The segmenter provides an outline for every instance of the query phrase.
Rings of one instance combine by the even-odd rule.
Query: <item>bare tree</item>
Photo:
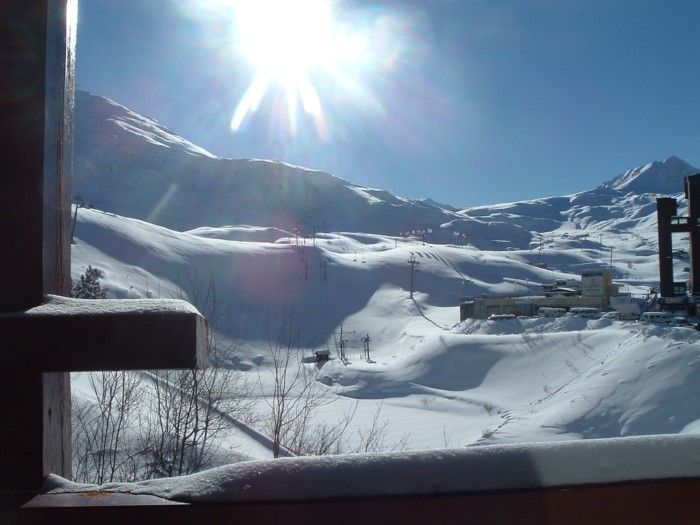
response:
[[[142,422],[141,446],[149,458],[146,477],[172,476],[193,473],[209,466],[218,447],[216,437],[230,426],[223,416],[225,400],[230,396],[230,385],[217,374],[204,371],[184,370],[151,372],[152,386],[149,398],[150,404]]]
[[[272,377],[272,392],[266,393],[260,377],[260,383],[263,396],[270,410],[269,417],[266,421],[265,428],[273,442],[273,457],[280,457],[281,447],[284,446],[294,453],[301,452],[303,442],[310,431],[309,425],[316,409],[321,406],[333,402],[334,396],[327,388],[316,381],[318,370],[314,364],[304,364],[303,359],[303,350],[300,346],[301,330],[299,320],[290,312],[285,312],[275,334],[272,334],[268,323],[268,343]]]
[[[132,436],[132,417],[136,406],[140,401],[140,380],[138,375],[132,372],[121,371],[92,373],[89,377],[92,400],[80,402],[76,400],[73,415],[73,450],[75,478],[80,481],[100,484],[121,479],[134,479],[138,454],[134,447]]]
[[[358,439],[356,444],[351,450],[356,453],[376,453],[386,451],[400,451],[406,449],[408,436],[404,434],[399,440],[391,444],[387,444],[387,437],[390,421],[386,418],[381,418],[381,413],[383,406],[383,402],[380,402],[372,416],[372,422],[370,426],[366,428],[362,428],[357,431]]]
[[[328,455],[341,454],[349,451],[348,440],[348,429],[354,418],[358,408],[358,402],[342,412],[336,421],[317,421],[318,414],[311,410],[306,411],[295,423],[289,431],[289,441],[285,443],[288,449],[297,455]]]
[[[214,278],[200,279],[195,272],[186,271],[181,290],[175,297],[189,300],[204,314],[209,324],[208,350],[214,365],[206,370],[168,370],[145,372],[102,372],[89,374],[91,399],[74,399],[73,423],[74,475],[80,481],[99,483],[192,473],[211,466],[219,446],[219,436],[234,423],[250,424],[255,421],[254,401],[248,381],[242,373],[230,367],[236,346],[236,338],[223,336],[218,329],[223,313],[224,298],[219,294]],[[134,420],[140,404],[138,426]]]
[[[403,450],[406,445],[406,436],[390,447],[387,443],[389,420],[381,418],[382,404],[378,405],[369,428],[359,430],[353,435],[349,429],[357,413],[359,402],[342,411],[335,420],[319,419],[319,408],[339,401],[337,395],[329,388],[318,380],[319,369],[314,362],[304,362],[304,349],[299,345],[302,335],[301,325],[293,315],[286,312],[274,338],[268,332],[268,341],[271,363],[271,391],[266,391],[261,377],[260,382],[263,396],[270,410],[265,429],[273,442],[273,457],[280,457],[282,446],[296,455],[322,455],[352,452],[378,452],[384,450]]]
[[[388,442],[389,419],[381,417],[383,403],[379,403],[372,415],[370,426],[358,428],[354,434],[349,429],[357,414],[359,404],[357,400],[353,405],[342,411],[336,420],[330,421],[318,421],[318,415],[308,410],[297,422],[289,433],[291,441],[285,443],[288,449],[297,455],[329,455],[351,453],[377,453],[387,451],[400,451],[406,449],[408,436],[404,435],[397,441],[392,443]]]
[[[226,337],[218,330],[223,314],[226,296],[219,293],[213,274],[202,280],[195,271],[185,271],[181,284],[181,291],[174,297],[188,300],[198,308],[208,321],[209,329],[208,349],[213,366],[205,370],[153,371],[148,374],[152,381],[149,409],[142,424],[141,445],[149,458],[146,477],[172,476],[192,473],[211,466],[219,446],[218,436],[230,428],[232,419],[248,424],[254,420],[253,399],[250,395],[251,389],[242,373],[229,367],[236,347],[235,338]]]

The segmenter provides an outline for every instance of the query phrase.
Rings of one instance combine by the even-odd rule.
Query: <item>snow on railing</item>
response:
[[[178,478],[167,478],[131,483],[113,483],[99,487],[100,491],[156,496],[179,501],[197,503],[218,503],[240,501],[263,501],[360,497],[428,495],[483,491],[523,489],[700,477],[700,436],[686,435],[664,435],[639,437],[480,446],[461,449],[375,454],[288,458],[237,463]],[[53,475],[48,478],[45,491],[50,494],[96,491],[97,486],[76,484]]]

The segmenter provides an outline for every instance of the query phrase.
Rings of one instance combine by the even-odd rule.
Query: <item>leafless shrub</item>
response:
[[[318,370],[313,364],[309,365],[303,362],[303,351],[300,347],[301,330],[299,322],[291,312],[285,312],[274,336],[268,328],[268,343],[272,377],[272,393],[263,396],[269,408],[269,417],[264,426],[273,442],[273,457],[279,457],[283,443],[293,453],[301,453],[310,446],[308,437],[312,432],[310,426],[315,409],[335,401],[331,391],[316,381]],[[262,378],[260,384],[263,390]]]
[[[408,435],[404,434],[399,440],[391,444],[387,444],[388,430],[390,423],[388,419],[381,417],[381,411],[384,403],[380,403],[372,416],[372,423],[368,428],[360,429],[358,431],[359,440],[353,452],[371,453],[375,453],[387,451],[404,451],[407,445]]]
[[[152,379],[149,410],[145,413],[141,426],[140,444],[149,459],[145,477],[175,476],[196,472],[210,466],[219,446],[217,438],[230,427],[229,414],[238,414],[245,398],[239,398],[238,382],[228,370],[224,371],[215,368],[205,371],[188,370],[151,372]]]
[[[211,466],[219,445],[218,437],[234,423],[249,424],[255,420],[251,387],[241,372],[228,368],[213,366],[205,370],[170,370],[146,372],[101,372],[90,375],[91,400],[74,400],[73,426],[74,472],[77,480],[96,483],[188,474]],[[235,338],[223,337],[217,329],[222,313],[223,302],[213,277],[203,281],[190,271],[183,280],[183,291],[176,297],[190,300],[207,318],[210,326],[208,344],[213,364],[230,362],[235,348]],[[141,405],[136,422],[136,405]]]
[[[138,454],[131,434],[132,418],[136,405],[141,401],[140,378],[135,372],[96,372],[89,376],[92,401],[75,401],[73,413],[73,466],[75,480],[100,484],[117,480],[133,480],[138,466]]]
[[[236,347],[235,339],[226,338],[219,330],[227,294],[220,293],[212,273],[207,279],[200,278],[196,271],[185,270],[176,298],[187,300],[197,307],[208,321],[208,348],[212,366],[205,370],[154,371],[149,373],[151,380],[150,410],[145,414],[140,438],[141,448],[148,455],[147,477],[173,476],[196,472],[211,466],[219,445],[218,437],[231,427],[232,420],[248,424],[255,420],[251,387],[241,372],[218,365],[230,363]]]
[[[335,421],[326,419],[319,421],[318,412],[320,408],[338,401],[338,397],[330,388],[318,381],[319,368],[313,363],[305,363],[303,359],[304,350],[299,343],[302,337],[301,323],[290,313],[286,312],[273,338],[268,334],[269,355],[271,362],[272,392],[261,392],[269,408],[269,416],[265,422],[265,430],[273,441],[273,456],[280,457],[283,447],[296,455],[321,455],[364,452],[370,453],[388,450],[404,450],[407,440],[405,436],[393,445],[387,445],[389,420],[381,418],[381,403],[373,415],[370,427],[358,430],[354,435],[349,429],[357,414],[358,402],[341,412]],[[263,381],[260,377],[260,387],[264,390]]]

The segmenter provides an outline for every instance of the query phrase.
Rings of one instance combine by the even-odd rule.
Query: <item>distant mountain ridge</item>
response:
[[[220,158],[181,137],[152,119],[140,115],[108,99],[77,91],[76,101],[74,194],[95,207],[179,230],[247,224],[291,232],[298,227],[309,234],[313,231],[345,231],[394,235],[431,230],[429,240],[433,242],[453,242],[467,238],[471,244],[484,249],[527,248],[539,233],[557,230],[614,228],[619,231],[632,228],[654,217],[656,194],[680,194],[684,177],[699,171],[675,156],[629,170],[595,189],[566,196],[460,209],[428,199],[417,200],[396,196],[385,190],[360,186],[324,172],[267,160]]]
[[[627,171],[594,189],[566,196],[554,197],[462,209],[458,214],[467,217],[508,222],[534,232],[545,233],[557,230],[588,230],[595,231],[608,230],[619,233],[648,225],[656,220],[656,198],[660,195],[676,196],[683,191],[683,179],[700,171],[678,157],[670,157],[662,161],[655,161]]]
[[[636,193],[651,193],[670,194],[682,192],[684,178],[691,175],[697,174],[699,170],[678,157],[672,156],[662,161],[654,161],[643,166],[628,170],[603,185],[619,191],[632,191]]]
[[[384,190],[360,186],[323,172],[267,160],[219,158],[178,136],[152,119],[141,116],[110,100],[83,92],[77,92],[74,193],[97,208],[112,211],[176,229],[243,224],[275,227],[290,230],[299,225],[305,230],[368,231],[391,234],[435,227],[460,217],[432,202],[397,197]]]

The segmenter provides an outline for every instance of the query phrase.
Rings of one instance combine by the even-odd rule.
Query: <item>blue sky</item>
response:
[[[329,132],[322,137],[310,116],[299,112],[295,131],[279,109],[286,97],[284,87],[272,84],[257,109],[234,133],[230,119],[256,73],[256,66],[238,50],[235,9],[211,9],[212,3],[198,0],[83,0],[80,4],[77,65],[78,88],[110,98],[158,121],[219,156],[272,158],[327,171],[345,179],[411,197],[428,197],[460,207],[570,193],[591,188],[631,167],[675,154],[700,168],[700,30],[700,1],[552,1],[387,0],[381,3],[356,0],[335,3],[336,19],[352,30],[373,32],[368,47],[372,62],[337,66],[351,82],[341,83],[326,70],[311,67],[307,73],[318,94]]]

